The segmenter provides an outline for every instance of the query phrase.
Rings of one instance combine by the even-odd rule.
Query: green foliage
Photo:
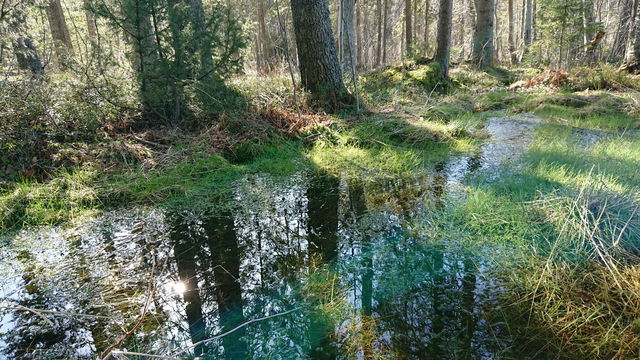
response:
[[[120,117],[120,109],[108,102],[98,93],[100,89],[88,87],[76,78],[66,77],[19,82],[8,82],[0,85],[0,173],[0,180],[16,179],[22,176],[33,177],[43,177],[46,173],[66,164],[66,159],[61,154],[73,144],[93,143],[104,137],[102,128]]]
[[[146,117],[156,122],[160,120],[166,124],[182,126],[194,125],[195,119],[206,120],[220,112],[238,105],[238,96],[226,87],[224,80],[242,70],[242,58],[238,55],[245,43],[240,24],[225,4],[217,1],[207,8],[171,0],[129,0],[113,3],[105,0],[93,6],[93,11],[130,36],[134,51],[130,57],[137,76],[140,88],[140,100],[143,105]]]
[[[531,48],[525,59],[539,65],[550,66],[554,68],[571,68],[574,64],[584,62],[585,51],[582,38],[585,33],[592,34],[601,29],[602,25],[598,23],[590,23],[585,30],[583,26],[583,16],[594,4],[580,0],[541,0],[536,5],[537,10],[536,17],[536,32],[537,40]]]

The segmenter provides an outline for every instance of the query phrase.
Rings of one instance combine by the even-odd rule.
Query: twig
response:
[[[224,332],[212,337],[195,343],[188,347],[177,352],[172,354],[170,358],[177,358],[177,356],[181,355],[191,350],[200,346],[216,340],[228,335],[236,331],[253,323],[277,317],[286,315],[293,312],[300,310],[300,307],[296,307],[296,308],[283,312],[254,319],[248,321],[243,323],[228,331]]]
[[[79,317],[104,318],[108,318],[110,317],[100,315],[96,315],[75,313],[60,311],[49,310],[28,308],[29,307],[13,306],[0,306],[0,310],[9,310],[24,311],[28,311],[42,317],[42,313],[58,315],[72,316]],[[45,318],[47,321],[53,325],[49,320]]]
[[[124,334],[115,342],[104,350],[101,354],[99,359],[106,360],[112,355],[114,350],[121,345],[141,326],[144,319],[152,302],[153,297],[155,292],[155,283],[153,280],[153,275],[155,271],[155,257],[154,257],[152,266],[151,273],[152,278],[149,285],[150,291],[145,303],[143,310],[140,316],[136,322],[133,327]]]

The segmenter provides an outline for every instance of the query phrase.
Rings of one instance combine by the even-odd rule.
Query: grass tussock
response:
[[[533,256],[527,256],[523,265],[510,272],[508,293],[514,302],[513,309],[521,314],[523,322],[516,325],[520,336],[529,339],[549,353],[571,353],[570,358],[635,358],[639,356],[640,340],[638,322],[640,311],[640,260],[637,256],[640,222],[637,212],[640,205],[627,198],[617,198],[601,194],[582,192],[573,199],[563,197],[545,201],[543,207],[549,221],[556,229],[546,257],[536,251]]]

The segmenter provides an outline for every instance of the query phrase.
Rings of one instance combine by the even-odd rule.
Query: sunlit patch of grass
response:
[[[635,100],[628,95],[623,95],[604,93],[544,93],[542,94],[529,94],[513,104],[510,108],[515,112],[534,112],[550,122],[577,127],[606,130],[629,129],[640,127],[640,119],[635,112]]]
[[[420,118],[406,116],[381,114],[364,118],[355,123],[318,140],[306,155],[315,166],[326,169],[337,174],[345,174],[351,177],[403,177],[423,173],[428,165],[432,165],[435,161],[446,158],[451,152],[470,152],[477,148],[478,126],[480,120],[470,117],[449,122],[431,121]]]
[[[503,280],[506,287],[502,299],[510,305],[504,308],[503,317],[516,341],[513,348],[525,354],[536,352],[540,357],[562,355],[568,358],[637,358],[639,349],[640,284],[638,280],[640,237],[640,180],[637,169],[640,165],[640,140],[638,136],[605,135],[590,146],[582,146],[571,130],[554,125],[543,125],[538,128],[535,141],[519,166],[505,168],[498,176],[480,175],[472,180],[464,201],[448,209],[440,226],[465,229],[475,243],[507,245],[507,262],[501,252],[496,261],[495,275]]]
[[[52,180],[45,183],[26,181],[17,184],[0,194],[0,229],[8,229],[26,224],[33,225],[42,225],[53,224],[73,219],[90,213],[100,204],[99,197],[99,191],[95,186],[98,173],[97,169],[86,168],[70,172],[62,171],[55,175]]]

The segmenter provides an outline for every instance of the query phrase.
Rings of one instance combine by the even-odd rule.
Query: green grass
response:
[[[638,280],[640,265],[636,256],[640,243],[640,172],[640,135],[621,137],[618,133],[602,137],[593,147],[580,147],[570,128],[549,124],[538,127],[535,140],[519,166],[506,166],[497,178],[488,174],[481,174],[471,179],[465,200],[449,208],[430,225],[448,229],[464,229],[467,238],[480,247],[490,244],[497,249],[495,276],[501,278],[507,286],[502,300],[508,305],[501,315],[516,340],[514,350],[525,355],[537,352],[542,357],[560,354],[567,358],[638,358],[640,346],[636,322],[640,314],[640,284]]]

